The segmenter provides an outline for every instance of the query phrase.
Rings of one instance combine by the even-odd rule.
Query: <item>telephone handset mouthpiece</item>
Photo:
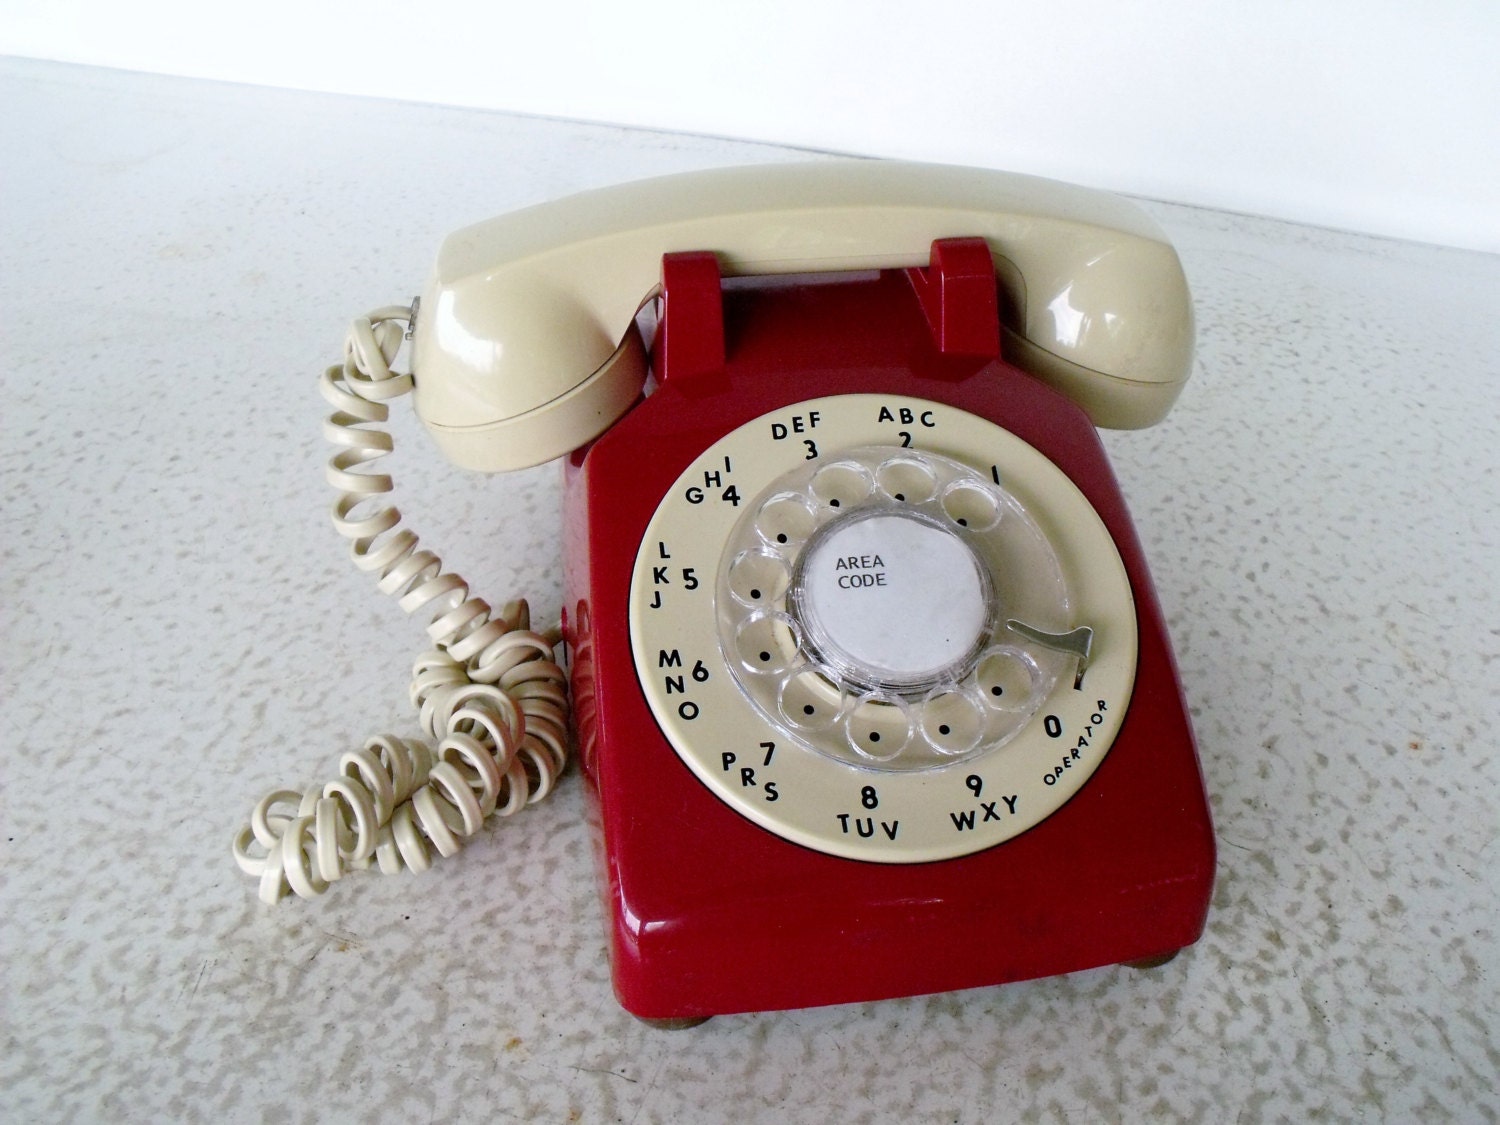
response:
[[[489,472],[521,468],[559,457],[597,436],[638,400],[649,361],[633,321],[657,282],[663,253],[712,250],[726,276],[796,274],[926,266],[933,240],[982,236],[995,259],[1006,357],[1078,401],[1097,425],[1118,428],[1146,427],[1165,415],[1187,379],[1194,345],[1191,301],[1180,261],[1164,234],[1140,208],[1115,196],[1030,176],[966,168],[867,161],[828,161],[687,173],[592,191],[498,217],[456,232],[445,241],[420,302],[411,353],[418,411],[443,451],[460,466]]]

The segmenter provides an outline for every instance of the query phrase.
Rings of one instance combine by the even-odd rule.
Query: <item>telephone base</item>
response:
[[[1216,848],[1196,750],[1162,618],[1138,540],[1093,424],[1074,402],[998,357],[945,354],[905,272],[885,271],[874,278],[723,290],[723,366],[682,345],[692,322],[670,321],[664,331],[678,353],[697,357],[567,464],[565,492],[565,632],[573,658],[574,719],[601,863],[615,990],[623,1006],[638,1017],[675,1026],[704,1017],[957,991],[1147,959],[1194,943],[1203,931],[1213,880]],[[776,446],[793,464],[815,445],[803,403],[833,399],[868,404],[871,393],[904,396],[989,421],[1039,451],[1076,486],[1108,531],[1124,568],[1135,613],[1138,657],[1124,720],[1083,787],[1045,819],[1000,844],[951,858],[894,863],[851,859],[785,838],[731,806],[686,765],[653,715],[637,671],[630,626],[634,560],[658,508],[686,470],[727,435],[776,411],[788,440]],[[659,545],[666,598],[711,597],[722,550],[700,533]],[[824,819],[880,836],[909,830],[861,810],[858,784]],[[942,432],[898,423],[881,432],[885,443],[944,451]],[[710,651],[662,652],[662,667],[692,692],[694,661],[722,659]],[[943,775],[974,815],[998,791],[965,792],[966,765]],[[720,718],[719,734],[744,740],[736,773],[767,738]],[[1057,742],[1057,777],[1082,753]],[[862,783],[879,789],[890,775],[872,769]],[[944,810],[954,834],[975,826]],[[724,480],[703,503],[728,503]],[[1088,693],[1097,671],[1092,662],[1081,687]],[[761,773],[754,796],[769,799]],[[683,581],[693,565],[702,584]]]
[[[698,1016],[670,1017],[657,1018],[642,1016],[634,1016],[638,1021],[654,1030],[663,1031],[689,1030],[700,1026],[714,1018],[711,1014]],[[1163,967],[1176,959],[1183,950],[1177,949],[1160,955],[1123,962],[1123,967],[1139,971],[1150,971]]]
[[[701,1026],[716,1017],[710,1015],[671,1017],[650,1017],[635,1015],[638,1021],[654,1030],[663,1031],[689,1030]],[[1139,971],[1149,971],[1161,968],[1175,960],[1183,950],[1177,949],[1160,955],[1122,962],[1122,967]]]

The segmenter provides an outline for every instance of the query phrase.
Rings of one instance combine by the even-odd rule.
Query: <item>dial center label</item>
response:
[[[989,585],[972,550],[953,532],[915,515],[875,511],[832,524],[808,546],[795,582],[795,610],[809,641],[823,657],[871,686],[900,687],[937,677],[972,658],[993,617]]]

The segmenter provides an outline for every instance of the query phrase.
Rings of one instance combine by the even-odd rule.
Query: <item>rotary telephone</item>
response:
[[[1145,427],[1165,415],[1190,372],[1193,328],[1189,295],[1178,257],[1156,225],[1131,203],[1077,187],[987,170],[832,161],[694,173],[595,191],[497,218],[451,235],[419,300],[356,320],[342,362],[325,372],[335,525],[379,586],[425,620],[433,649],[417,660],[411,691],[427,740],[382,737],[344,755],[327,784],[268,794],[236,837],[233,852],[267,899],[319,893],[351,868],[422,869],[484,823],[546,796],[576,744],[597,828],[616,995],[632,1014],[670,1026],[721,1014],[925,994],[1169,956],[1201,935],[1212,883],[1215,848],[1201,774],[1159,604],[1095,426]],[[462,467],[495,472],[564,459],[565,675],[522,601],[494,610],[403,528],[372,462],[388,453],[387,401],[408,391],[440,450]],[[392,367],[409,337],[410,373]]]

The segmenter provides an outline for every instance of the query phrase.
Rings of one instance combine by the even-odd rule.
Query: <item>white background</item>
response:
[[[639,5],[582,0],[524,5],[460,0],[342,4],[265,0],[237,7],[176,0],[38,2],[0,0],[0,53],[296,88],[353,93],[765,141],[814,148],[1005,167],[1163,199],[1479,249],[1500,250],[1500,67],[1500,17],[1492,0],[1438,0],[1420,5],[1364,0],[1236,3],[1226,0],[1128,5],[1109,0],[894,3],[890,0],[763,0],[757,3],[665,0]],[[398,150],[371,153],[372,167],[403,158]]]

